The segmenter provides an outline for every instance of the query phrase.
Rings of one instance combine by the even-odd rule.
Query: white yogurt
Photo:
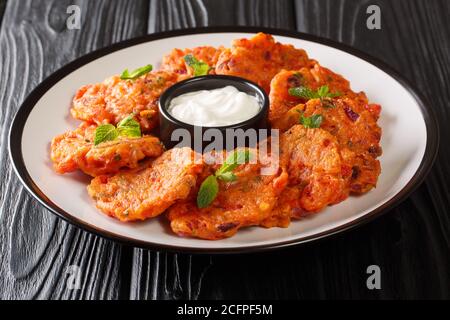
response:
[[[186,93],[172,99],[167,111],[175,118],[180,121],[193,125],[207,127],[231,125],[245,121],[253,117],[260,111],[261,107],[258,98],[240,91],[231,85],[226,87],[210,90],[203,90]]]

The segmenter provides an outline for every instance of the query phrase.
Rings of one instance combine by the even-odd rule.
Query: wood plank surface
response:
[[[439,116],[441,137],[450,137],[450,108],[448,104],[450,97],[450,30],[447,25],[450,2],[443,0],[399,0],[395,1],[309,0],[190,0],[84,1],[0,0],[0,9],[5,8],[0,34],[1,69],[0,98],[1,177],[0,204],[0,298],[101,299],[130,298],[134,299],[261,298],[366,298],[370,299],[415,298],[450,298],[450,244],[450,189],[448,179],[450,175],[450,152],[443,138],[437,162],[426,182],[406,201],[388,214],[361,228],[315,243],[270,253],[232,256],[185,255],[150,251],[125,247],[84,232],[60,220],[39,205],[25,191],[14,174],[8,158],[6,141],[9,123],[23,99],[44,78],[63,65],[88,52],[121,40],[155,32],[190,27],[225,25],[248,25],[297,30],[343,42],[375,56],[391,65],[422,90]],[[81,30],[68,30],[65,26],[67,5],[78,4],[83,13]],[[373,264],[379,265],[382,273],[382,290],[368,290],[366,286],[366,268]],[[382,24],[381,30],[366,29],[367,5],[380,5]],[[68,269],[71,265],[79,266],[82,274],[81,290],[67,289]]]
[[[22,298],[27,299],[65,299],[118,298],[128,294],[129,261],[132,255],[131,250],[83,231],[66,223],[46,210],[28,195],[13,172],[8,156],[6,140],[10,122],[18,107],[28,93],[47,76],[65,64],[86,53],[118,41],[147,33],[147,3],[143,1],[75,1],[80,7],[82,13],[81,30],[70,30],[66,28],[67,8],[74,1],[40,1],[23,0],[7,2],[0,35],[1,66],[0,101],[1,158],[0,215],[0,241],[1,245],[0,264],[0,299]],[[71,264],[80,267],[82,284],[80,290],[69,290],[66,285],[69,276],[68,269]]]

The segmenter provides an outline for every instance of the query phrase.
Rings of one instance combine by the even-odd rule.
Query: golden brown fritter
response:
[[[96,126],[86,123],[82,123],[77,129],[64,133],[53,138],[51,144],[51,159],[53,162],[53,166],[55,171],[61,174],[76,171],[79,167],[79,159],[85,156],[88,151],[93,147],[93,139],[95,132]]]
[[[364,93],[357,94],[350,90],[349,82],[339,75],[326,68],[322,67],[318,63],[314,63],[311,67],[306,67],[293,71],[282,70],[271,80],[269,119],[273,127],[286,130],[291,126],[287,126],[282,122],[287,120],[282,118],[290,109],[300,103],[307,102],[304,99],[290,95],[288,90],[291,88],[303,86],[315,91],[322,86],[327,85],[330,92],[335,93],[339,92],[344,96],[355,98],[361,95],[361,99],[366,99]]]
[[[342,201],[348,197],[348,192],[346,180],[349,174],[343,170],[343,163],[340,152],[338,143],[335,137],[323,129],[308,129],[301,125],[296,125],[281,135],[280,140],[280,163],[281,167],[286,168],[289,178],[289,183],[288,188],[296,188],[299,192],[299,198],[294,197],[291,207],[294,211],[299,209],[310,212],[317,212],[329,205],[337,203]]]
[[[270,89],[270,82],[275,75],[283,69],[290,70],[296,70],[306,66],[310,63],[307,55],[304,50],[295,48],[291,45],[284,45],[275,41],[271,35],[259,33],[250,39],[238,39],[233,41],[231,49],[224,50],[217,61],[216,70],[216,74],[232,75],[241,77],[252,81],[258,84],[268,93]]]
[[[381,128],[377,125],[377,121],[381,107],[375,104],[361,104],[359,100],[346,97],[333,99],[333,107],[326,106],[318,99],[309,100],[306,104],[301,104],[294,107],[278,120],[280,127],[288,128],[299,122],[300,113],[307,117],[314,115],[322,115],[323,117],[321,128],[329,132],[337,138],[346,169],[351,175],[349,182],[351,192],[358,194],[365,193],[375,187],[381,171],[380,162],[376,159],[383,153],[380,145],[381,133]]]
[[[163,71],[157,71],[148,73],[134,80],[121,80],[119,76],[112,76],[101,83],[86,85],[80,88],[74,96],[71,111],[72,116],[78,119],[89,122],[99,124],[110,123],[114,125],[127,116],[134,113],[141,126],[142,132],[147,132],[154,128],[158,125],[158,110],[157,103],[160,96],[167,88],[185,78],[176,73]]]
[[[376,158],[380,156],[382,152],[380,144],[381,130],[377,123],[379,113],[373,109],[378,109],[377,105],[361,105],[358,101],[346,97],[335,100],[333,108],[323,108],[319,101],[307,103],[304,114],[307,116],[320,113],[325,117],[321,127],[336,136],[342,150],[347,153],[346,160],[352,171],[352,178],[350,182],[350,188],[353,193],[364,193],[375,187],[381,170],[379,161]]]
[[[265,162],[258,161],[257,163],[249,163],[240,165],[234,172],[238,180],[231,182],[226,182],[219,180],[219,191],[217,197],[209,207],[201,209],[197,207],[194,199],[176,204],[169,209],[168,215],[172,230],[179,235],[214,240],[232,236],[242,227],[258,225],[270,216],[280,194],[287,182],[287,174],[280,171],[271,175],[261,175],[261,169],[265,166]],[[250,148],[250,152],[256,156],[256,150]]]
[[[260,226],[268,228],[277,227],[288,227],[292,219],[299,219],[311,213],[306,211],[302,209],[299,203],[301,196],[301,188],[290,186],[286,186],[284,190],[281,193],[278,198],[277,205],[273,209],[269,217],[264,220],[260,223]]]
[[[121,172],[115,175],[104,175],[94,178],[88,187],[88,191],[99,209],[106,214],[122,221],[144,220],[159,215],[177,201],[187,198],[191,190],[196,184],[197,175],[201,172],[203,165],[202,161],[196,161],[195,153],[190,148],[176,148],[165,152],[159,158],[140,168]]]
[[[266,227],[286,227],[290,224],[291,218],[299,218],[309,214],[317,212],[329,205],[337,203],[348,197],[349,190],[347,181],[350,173],[345,168],[336,138],[324,130],[320,129],[308,129],[300,125],[296,125],[280,136],[280,150],[279,169],[275,175],[260,175],[261,163],[241,165],[237,170],[238,180],[232,183],[219,181],[219,191],[218,196],[210,206],[200,210],[193,200],[179,203],[170,208],[168,216],[171,222],[172,231],[180,235],[189,236],[207,239],[220,239],[234,235],[241,228],[247,226],[258,225]]]
[[[189,54],[193,55],[197,60],[204,62],[212,68],[209,73],[214,74],[214,69],[220,54],[221,54],[224,49],[222,46],[217,48],[209,46],[202,46],[189,49],[174,49],[168,54],[163,57],[161,68],[163,70],[183,75],[186,74],[190,76],[194,75],[192,67],[187,66],[184,57]]]
[[[303,68],[297,71],[282,71],[275,76],[271,83],[269,119],[273,128],[286,130],[299,122],[300,114],[306,117],[319,114],[323,116],[321,128],[329,132],[337,138],[346,167],[351,174],[352,178],[349,182],[351,191],[358,194],[366,192],[375,187],[381,170],[379,161],[375,159],[380,156],[382,152],[380,147],[381,129],[377,123],[381,109],[378,104],[370,104],[364,92],[355,93],[350,88],[349,81],[316,63],[312,68]],[[338,97],[332,98],[307,100],[289,95],[289,88],[304,86],[315,90],[324,85],[328,86],[330,92],[342,94]]]
[[[51,158],[53,162],[55,171],[59,173],[65,173],[74,171],[78,169],[92,176],[116,173],[122,168],[136,168],[139,161],[147,157],[156,157],[163,153],[163,147],[158,138],[150,136],[144,136],[139,138],[119,137],[117,140],[104,142],[96,146],[93,144],[96,126],[83,123],[80,127],[73,131],[67,132],[54,138],[51,144]]]

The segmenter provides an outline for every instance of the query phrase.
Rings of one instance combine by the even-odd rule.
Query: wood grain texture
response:
[[[450,298],[450,213],[450,187],[447,179],[450,175],[450,152],[445,143],[450,135],[448,102],[450,98],[450,29],[446,26],[450,3],[445,0],[376,0],[372,1],[336,0],[148,0],[130,1],[120,0],[38,1],[7,1],[0,34],[1,69],[0,96],[1,182],[0,191],[0,298],[109,299],[126,298],[141,299],[304,298],[359,298],[378,299],[413,298]],[[426,182],[409,199],[386,215],[363,227],[316,243],[270,253],[235,256],[190,255],[152,252],[147,250],[126,248],[75,228],[55,217],[40,206],[24,191],[11,169],[6,150],[8,124],[26,94],[46,76],[64,64],[90,51],[120,40],[152,32],[207,25],[249,25],[299,30],[346,43],[371,54],[390,64],[422,90],[439,116],[442,144],[438,160]],[[65,29],[66,7],[74,2],[83,9],[82,29],[77,32]],[[382,30],[371,31],[366,28],[366,9],[369,4],[379,4],[382,15]],[[373,264],[379,265],[382,272],[382,290],[369,291],[366,286],[366,267]],[[71,265],[81,266],[83,287],[79,290],[67,290],[67,268]],[[0,16],[4,2],[0,0]]]
[[[6,140],[8,127],[14,114],[26,95],[45,77],[63,65],[84,54],[93,50],[136,35],[145,34],[147,13],[141,8],[147,8],[147,3],[142,1],[75,1],[80,6],[82,14],[82,25],[80,30],[70,30],[66,28],[67,8],[74,1],[20,1],[7,1],[0,37],[0,49],[2,53],[0,93],[0,105],[1,155],[0,162],[2,183],[0,189],[0,241],[1,245],[0,262],[0,299],[26,298],[45,298],[65,299],[116,298],[121,297],[121,289],[128,287],[129,268],[123,266],[124,256],[131,260],[131,251],[111,242],[85,232],[68,224],[57,218],[41,206],[28,195],[12,171],[8,156]],[[81,290],[68,290],[66,283],[69,275],[66,269],[72,264],[80,267],[82,283]],[[125,283],[121,279],[128,279]]]
[[[4,11],[6,6],[6,0],[0,0],[0,25],[1,27],[1,23],[3,18]]]

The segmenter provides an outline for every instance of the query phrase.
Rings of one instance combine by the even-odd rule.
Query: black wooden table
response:
[[[5,299],[99,299],[296,298],[358,298],[381,299],[410,298],[450,298],[450,150],[447,144],[450,136],[450,31],[448,24],[450,13],[450,0],[363,0],[280,0],[136,0],[132,1],[90,0],[0,0],[0,13],[2,20],[0,39],[1,80],[0,84],[1,176],[0,199],[0,298]],[[441,140],[441,147],[436,164],[424,184],[413,193],[411,197],[395,209],[363,227],[319,242],[270,253],[234,256],[185,255],[150,251],[123,246],[73,227],[47,211],[28,195],[13,172],[7,150],[7,133],[11,119],[27,94],[47,76],[65,64],[91,51],[119,41],[158,31],[207,25],[247,25],[272,27],[302,31],[343,42],[378,57],[395,68],[422,90],[439,116]],[[366,27],[367,7],[374,4],[381,8],[381,30],[370,30]],[[79,5],[82,15],[80,30],[67,30],[67,7],[72,4]],[[368,265],[378,265],[381,270],[381,290],[369,290],[366,285]],[[81,276],[80,290],[72,290],[67,285],[69,266],[80,266]]]

